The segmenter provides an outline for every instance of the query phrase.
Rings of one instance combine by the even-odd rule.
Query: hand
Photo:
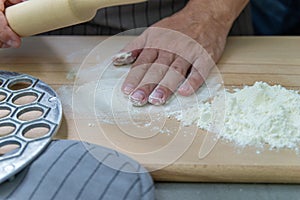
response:
[[[12,47],[16,48],[20,46],[21,44],[21,40],[19,36],[8,26],[8,23],[4,14],[4,11],[6,7],[22,2],[22,0],[0,0],[0,48],[7,48]]]
[[[181,95],[188,96],[194,93],[203,83],[208,75],[210,70],[220,58],[225,47],[227,35],[233,22],[235,17],[222,13],[217,18],[214,12],[207,10],[207,6],[202,9],[199,7],[193,7],[192,3],[181,11],[168,18],[163,19],[149,28],[140,36],[124,48],[122,52],[130,52],[117,57],[114,59],[116,65],[126,64],[135,60],[130,71],[123,84],[122,91],[127,94],[134,105],[139,106],[143,106],[148,102],[155,105],[163,105],[171,96],[176,91]]]

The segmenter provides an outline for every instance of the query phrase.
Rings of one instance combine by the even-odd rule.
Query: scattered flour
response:
[[[193,105],[198,104],[198,102],[202,102],[216,95],[222,86],[220,75],[214,75],[210,76],[205,85],[198,90],[196,94],[189,97],[183,97],[179,95],[175,95],[163,106],[156,106],[148,105],[141,107],[136,107],[132,105],[127,96],[122,93],[120,89],[123,82],[131,66],[126,66],[121,68],[117,68],[110,63],[102,63],[82,68],[78,72],[72,71],[68,74],[66,78],[72,77],[76,77],[76,83],[72,86],[63,86],[59,88],[58,93],[63,105],[64,111],[66,115],[73,114],[75,118],[78,117],[90,118],[95,117],[102,123],[115,124],[128,124],[132,123],[136,125],[147,127],[153,126],[158,120],[162,123],[167,120],[170,112],[185,110]]]
[[[298,149],[298,145],[300,141],[300,117],[300,96],[297,91],[288,90],[279,85],[271,86],[263,82],[258,82],[251,86],[246,86],[242,89],[235,89],[234,92],[224,91],[222,87],[223,83],[221,78],[218,74],[209,77],[204,86],[193,96],[187,98],[174,95],[174,97],[164,106],[146,106],[141,108],[133,107],[126,96],[121,93],[120,87],[130,67],[124,67],[116,69],[110,61],[107,63],[97,64],[93,66],[88,66],[69,73],[67,79],[76,79],[74,86],[64,86],[60,88],[58,92],[64,106],[65,113],[70,114],[74,114],[74,117],[81,117],[90,118],[92,115],[103,123],[116,124],[124,124],[132,123],[137,126],[141,126],[169,134],[171,131],[162,129],[165,118],[172,116],[179,120],[185,126],[196,125],[200,128],[217,134],[217,136],[240,146],[252,146],[261,147],[267,144],[272,148],[285,148]],[[146,114],[147,120],[140,118]],[[213,101],[207,101],[213,97]],[[89,127],[95,126],[90,123]]]
[[[225,95],[217,95],[212,102],[201,103],[185,111],[172,113],[173,116],[187,126],[195,123],[199,128],[204,129],[209,131],[214,125],[215,116],[222,116],[223,125],[217,133],[218,137],[229,141],[244,147],[248,145],[259,147],[268,144],[271,149],[288,148],[298,150],[298,145],[300,141],[300,96],[297,91],[292,90],[288,90],[279,85],[271,86],[263,82],[257,82],[252,86],[246,86],[242,89],[235,89],[232,93],[226,90]]]

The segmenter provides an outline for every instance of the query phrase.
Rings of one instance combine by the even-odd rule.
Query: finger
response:
[[[149,103],[156,105],[161,105],[166,103],[166,102],[177,89],[178,87],[185,79],[187,72],[191,66],[191,64],[184,59],[180,57],[177,57],[175,61],[174,61],[164,77],[159,84],[154,90],[149,97]]]
[[[21,43],[21,39],[8,27],[7,26],[4,30],[0,30],[0,39],[2,43],[4,43],[7,47],[11,47],[16,48],[20,47]]]
[[[122,90],[124,94],[129,95],[139,84],[143,78],[148,69],[151,65],[156,59],[158,54],[156,50],[152,49],[144,49],[136,61],[132,66],[132,67],[127,76],[122,86]]]
[[[5,17],[3,13],[1,11],[0,14],[0,41],[6,45],[7,46],[11,47],[15,47],[16,48],[20,46],[21,42],[21,40],[17,34],[12,31],[7,25],[7,22]]]
[[[5,7],[7,7],[20,3],[24,1],[27,1],[25,0],[4,0],[5,4],[4,2]]]
[[[189,96],[196,92],[204,82],[204,78],[195,67],[192,67],[192,69],[188,77],[184,83],[179,87],[178,92],[180,95],[185,96]]]
[[[25,1],[27,0],[9,0],[9,3],[10,1],[13,5],[14,4],[20,3]]]
[[[145,32],[126,45],[125,46],[117,55],[113,57],[113,64],[116,66],[121,66],[130,64],[134,62],[143,50],[146,42],[147,33]]]
[[[154,89],[159,83],[163,78],[168,70],[174,59],[174,54],[164,51],[159,51],[158,57],[148,70],[141,82],[137,88],[130,96],[131,101],[140,105],[144,105],[147,102],[150,95]]]
[[[182,84],[178,90],[178,93],[181,95],[185,96],[189,96],[197,91],[204,82],[208,76],[210,72],[211,69],[215,66],[216,66],[215,62],[212,60],[210,56],[205,55],[196,59],[193,65],[191,72],[188,77],[186,81]]]
[[[113,64],[116,66],[121,66],[131,64],[136,60],[138,56],[142,51],[141,49],[137,49],[139,50],[134,50],[130,52],[122,52],[118,54],[113,57]]]
[[[5,44],[6,47],[11,47],[16,48],[20,47],[21,43],[21,39],[8,27],[5,28],[1,30],[0,31],[0,41],[4,44]]]
[[[5,9],[5,4],[4,6],[5,0],[0,0],[0,10],[2,13]]]
[[[0,42],[0,48],[10,48],[10,46],[4,43]]]

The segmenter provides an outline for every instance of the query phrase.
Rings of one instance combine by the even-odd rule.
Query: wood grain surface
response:
[[[142,138],[145,129],[129,125],[101,124],[92,117],[76,117],[70,110],[65,112],[61,127],[55,138],[82,140],[116,149],[128,155],[137,160],[149,169],[154,179],[158,181],[224,182],[231,182],[300,183],[300,156],[293,151],[285,149],[281,150],[258,150],[252,147],[241,149],[220,139],[204,157],[199,158],[199,152],[204,143],[212,142],[209,134],[192,126],[181,128],[179,123],[173,119],[166,119],[164,125],[175,132],[168,134],[157,134],[151,137]],[[225,86],[242,86],[246,84],[252,84],[257,81],[264,81],[272,84],[280,84],[286,87],[298,90],[300,86],[300,37],[230,37],[223,56],[218,64]],[[79,68],[84,59],[99,42],[103,41],[107,37],[70,37],[52,36],[40,37],[23,38],[23,46],[19,49],[0,49],[0,69],[28,74],[36,77],[49,84],[55,89],[68,85],[72,86],[74,81],[66,78],[71,71]],[[115,40],[114,47],[107,46],[112,52],[133,39],[133,37],[120,37]],[[140,134],[142,137],[133,137],[125,133]],[[102,60],[96,59],[91,61],[94,64]]]

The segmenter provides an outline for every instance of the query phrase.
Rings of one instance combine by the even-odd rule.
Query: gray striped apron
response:
[[[128,30],[142,27],[146,27],[150,26],[161,19],[171,15],[176,12],[180,10],[187,4],[188,0],[147,0],[149,2],[130,5],[118,6],[100,9],[95,17],[92,21],[86,23],[65,28],[54,31],[46,33],[52,35],[113,35]],[[248,5],[242,12],[239,17],[235,22],[230,32],[230,35],[252,35],[253,31],[251,17],[250,5]]]

